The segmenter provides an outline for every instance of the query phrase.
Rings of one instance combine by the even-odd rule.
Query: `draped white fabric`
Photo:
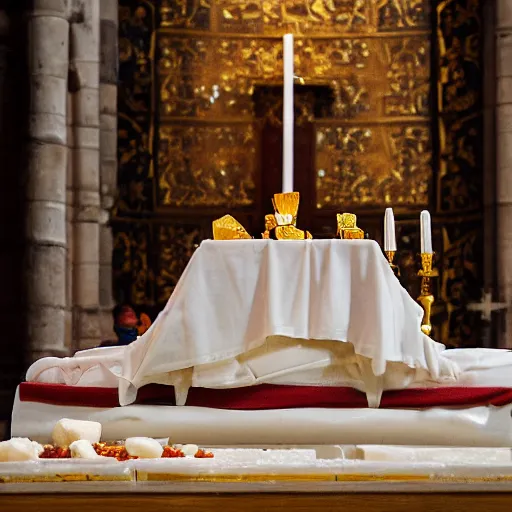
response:
[[[136,436],[163,438],[171,437],[173,442],[199,444],[203,446],[285,445],[366,444],[417,445],[443,446],[510,447],[512,443],[511,404],[503,407],[443,408],[431,408],[423,410],[361,409],[287,409],[254,411],[224,410],[195,407],[152,406],[136,405],[106,409],[88,407],[62,406],[20,401],[17,393],[13,409],[11,433],[12,437],[28,437],[44,444],[50,442],[52,430],[59,419],[68,418],[101,422],[104,440],[118,440]]]
[[[137,389],[148,383],[173,384],[184,392],[191,382],[193,367],[229,360],[263,345],[271,337],[278,336],[302,340],[323,340],[352,343],[356,356],[361,356],[363,377],[366,389],[378,402],[388,362],[398,362],[408,367],[424,370],[428,380],[457,380],[458,365],[443,356],[444,347],[423,334],[420,329],[422,309],[401,286],[391,270],[377,243],[367,240],[338,240],[275,241],[271,240],[204,241],[195,253],[166,306],[148,332],[125,350],[119,387],[121,405],[130,404],[135,398]]]
[[[194,368],[192,374],[192,386],[206,388],[226,388],[254,384],[299,385],[350,387],[364,390],[363,375],[358,357],[354,355],[350,345],[313,340],[309,342],[292,340],[284,338],[273,338],[264,345],[255,350],[238,357],[209,365],[201,365]],[[446,379],[441,382],[429,379],[426,370],[412,369],[400,363],[389,363],[383,382],[383,390],[443,387],[512,387],[512,351],[507,350],[478,348],[474,349],[457,349],[444,352],[443,356],[459,368],[459,379]],[[117,388],[119,382],[125,346],[94,349],[80,352],[69,358],[44,358],[34,363],[27,372],[26,381],[53,384],[62,384],[70,386]]]
[[[226,388],[260,384],[327,386],[350,387],[364,391],[363,373],[361,369],[360,358],[354,354],[350,344],[315,341],[297,341],[287,338],[273,338],[259,348],[235,358],[216,363],[193,367],[191,386],[205,388]],[[460,369],[459,379],[445,379],[441,382],[429,379],[426,370],[410,368],[400,363],[389,363],[382,386],[386,390],[444,387],[512,387],[512,352],[508,350],[477,348],[448,350],[442,354]],[[117,388],[125,347],[107,347],[79,352],[73,357],[47,357],[36,362],[29,368],[26,378],[27,382],[40,382],[50,384],[64,384],[68,386]],[[174,373],[169,373],[170,381]]]

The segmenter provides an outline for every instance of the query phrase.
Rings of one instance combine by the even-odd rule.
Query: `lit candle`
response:
[[[425,210],[421,212],[420,218],[421,236],[421,253],[425,253],[429,254],[433,253],[432,247],[431,224],[431,220],[430,213]]]
[[[386,208],[385,212],[384,225],[384,251],[396,251],[397,249],[396,245],[395,226],[393,210],[392,208]]]
[[[293,142],[294,133],[294,42],[292,34],[287,34],[283,36],[283,74],[284,78],[283,95],[283,168],[282,191],[284,193],[293,191],[293,159],[294,141]]]

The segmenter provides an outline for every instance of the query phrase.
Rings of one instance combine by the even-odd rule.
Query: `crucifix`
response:
[[[482,300],[477,303],[470,303],[466,306],[469,311],[480,312],[482,320],[489,322],[491,322],[492,312],[508,309],[509,305],[508,303],[494,302],[492,300],[492,291],[486,292],[484,291],[482,295]]]

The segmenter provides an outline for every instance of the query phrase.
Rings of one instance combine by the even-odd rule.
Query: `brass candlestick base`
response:
[[[433,263],[434,253],[420,253],[422,266],[417,275],[422,278],[421,283],[420,295],[417,300],[423,308],[424,314],[422,321],[421,329],[423,333],[429,336],[432,330],[431,319],[431,314],[432,306],[435,300],[433,293],[432,279],[439,276],[438,270],[433,268]]]
[[[388,260],[390,267],[394,273],[396,277],[400,277],[400,270],[398,266],[394,264],[394,260],[396,252],[397,251],[385,251],[386,256]]]

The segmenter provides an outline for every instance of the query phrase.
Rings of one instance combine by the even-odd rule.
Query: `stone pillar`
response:
[[[67,254],[66,263],[67,267],[66,276],[66,307],[65,338],[65,346],[72,352],[76,351],[75,337],[74,309],[73,302],[73,280],[74,258],[74,199],[73,176],[74,153],[75,147],[73,124],[73,95],[68,92],[67,97],[67,123],[68,153],[67,168],[66,191],[66,218],[67,240]]]
[[[100,228],[100,272],[99,276],[101,319],[101,331],[104,339],[113,339],[111,311],[113,306],[112,279],[112,259],[113,247],[112,232],[109,223],[110,211],[113,206],[117,182],[117,90],[118,68],[118,0],[101,0],[101,31],[100,102],[100,164],[101,206],[102,210]]]
[[[497,0],[496,33],[496,46],[497,60],[496,65],[497,85],[496,128],[497,138],[497,164],[496,187],[497,219],[497,241],[498,279],[500,298],[512,303],[512,0]],[[506,318],[505,334],[502,338],[501,346],[512,346],[512,308],[507,311]]]
[[[28,170],[26,192],[26,220],[27,256],[25,277],[27,290],[27,317],[29,341],[29,357],[33,359],[49,354],[62,354],[66,352],[64,344],[65,333],[66,279],[66,168],[67,162],[66,101],[68,62],[69,25],[67,19],[66,0],[33,0],[33,11],[28,13],[30,83],[31,93],[30,118],[28,138]]]
[[[73,178],[74,200],[73,296],[75,333],[75,341],[77,348],[85,348],[97,345],[101,340],[99,325],[99,271],[100,169],[99,140],[100,136],[99,107],[100,31],[100,0],[72,0],[70,19],[71,23],[70,54],[70,90],[72,91],[74,148],[73,153]]]

